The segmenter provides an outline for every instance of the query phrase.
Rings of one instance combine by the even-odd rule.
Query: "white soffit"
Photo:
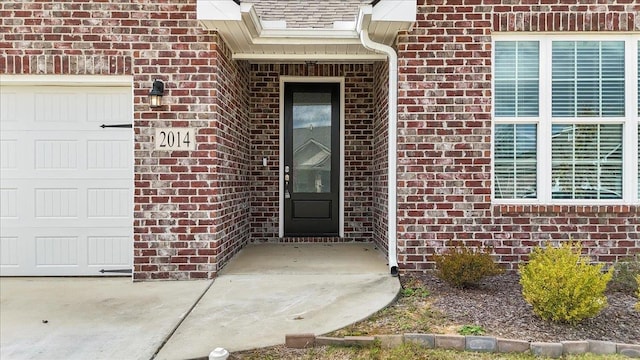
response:
[[[369,51],[362,46],[358,35],[356,20],[335,22],[332,28],[288,28],[285,21],[262,21],[251,3],[237,3],[233,0],[197,0],[197,19],[206,30],[217,30],[232,51],[234,60],[266,61],[369,61],[386,59],[386,55]],[[389,45],[393,44],[398,31],[407,30],[412,26],[416,18],[417,0],[381,0],[372,8],[366,10],[372,15],[367,27],[371,40]]]

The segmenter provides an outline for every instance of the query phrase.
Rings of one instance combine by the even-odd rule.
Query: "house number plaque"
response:
[[[179,150],[196,150],[195,131],[193,128],[155,128],[155,145],[154,150],[166,151]]]

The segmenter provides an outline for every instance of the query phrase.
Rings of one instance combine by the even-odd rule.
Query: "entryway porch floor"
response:
[[[249,244],[228,264],[200,301],[158,354],[157,359],[181,359],[205,356],[216,347],[223,347],[231,351],[244,350],[283,343],[286,334],[301,333],[323,334],[340,328],[367,317],[392,302],[400,290],[399,279],[390,276],[386,260],[373,244],[361,243],[274,244]]]

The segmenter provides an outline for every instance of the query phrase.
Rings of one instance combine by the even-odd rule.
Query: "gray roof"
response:
[[[363,5],[370,4],[372,0],[318,0],[314,1],[310,0],[240,0],[244,3],[253,3],[256,11],[262,20],[270,21],[281,20],[285,20],[287,24],[287,28],[332,28],[335,21],[355,21],[359,10],[359,6]]]

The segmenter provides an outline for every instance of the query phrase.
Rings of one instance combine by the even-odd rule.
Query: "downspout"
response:
[[[368,26],[365,26],[365,16],[367,25],[371,16],[372,10],[372,6],[366,6],[361,8],[358,21],[358,31],[361,43],[366,48],[373,51],[386,54],[389,62],[389,69],[388,114],[389,118],[388,125],[388,265],[392,276],[398,276],[397,247],[397,193],[396,191],[397,183],[397,89],[398,61],[397,54],[393,48],[387,45],[375,42],[370,39],[368,32]]]

